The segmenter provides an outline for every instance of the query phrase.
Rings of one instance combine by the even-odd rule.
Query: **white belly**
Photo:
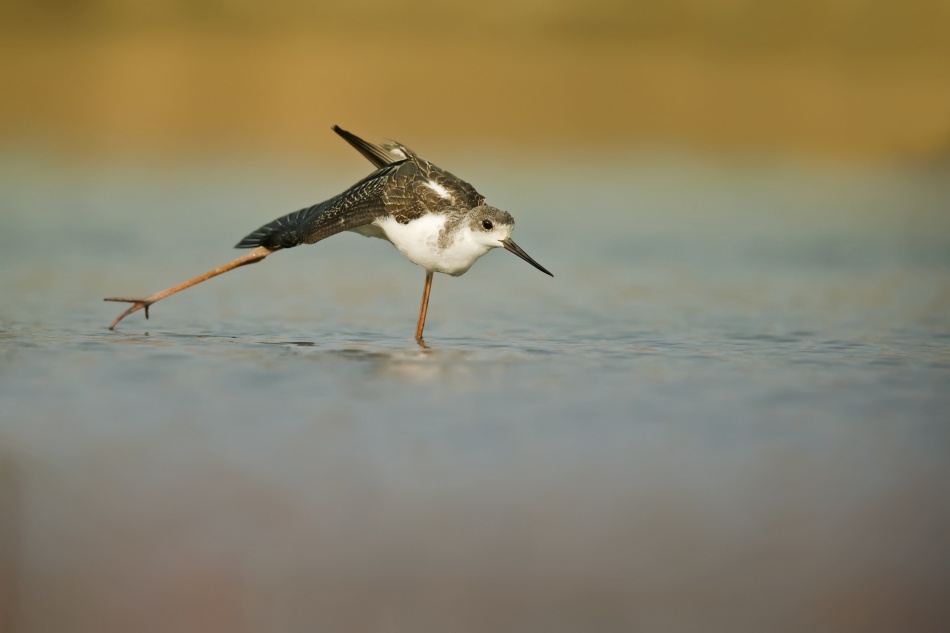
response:
[[[462,227],[455,239],[440,245],[439,239],[447,216],[432,214],[412,221],[407,224],[401,224],[391,217],[379,220],[371,224],[352,230],[366,237],[376,237],[390,241],[408,260],[430,271],[443,273],[455,276],[465,273],[474,263],[480,257],[490,250],[489,246],[477,243],[468,235],[467,229]]]

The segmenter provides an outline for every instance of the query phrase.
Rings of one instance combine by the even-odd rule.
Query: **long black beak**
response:
[[[500,242],[506,250],[516,255],[530,264],[542,272],[553,277],[553,274],[547,270],[530,257],[530,256],[508,237]]]

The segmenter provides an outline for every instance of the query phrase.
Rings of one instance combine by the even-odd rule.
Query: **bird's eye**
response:
[[[491,230],[493,227],[492,221],[488,220],[483,220],[482,225],[485,230]]]

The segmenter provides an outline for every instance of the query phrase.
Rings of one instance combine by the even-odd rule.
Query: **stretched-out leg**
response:
[[[422,299],[417,326],[415,334],[415,339],[419,345],[426,347],[423,337],[423,332],[426,316],[433,275],[433,271],[427,271]]]
[[[199,283],[217,276],[241,266],[259,262],[274,251],[262,246],[259,246],[246,254],[232,261],[185,282],[143,298],[125,298],[115,297],[105,298],[104,301],[127,302],[134,304],[120,314],[111,324],[108,329],[112,330],[125,317],[139,310],[144,309],[146,318],[148,318],[148,309],[150,305],[162,299]]]

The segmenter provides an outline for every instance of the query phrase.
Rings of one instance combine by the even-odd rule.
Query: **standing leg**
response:
[[[427,271],[422,299],[417,326],[415,334],[415,338],[418,344],[426,348],[422,335],[426,317],[428,303],[433,276],[433,271]]]

